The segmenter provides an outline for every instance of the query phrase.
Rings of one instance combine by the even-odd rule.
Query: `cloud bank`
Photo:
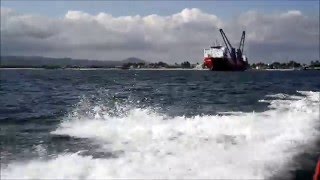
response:
[[[267,14],[251,11],[242,14],[228,21],[224,21],[216,15],[204,12],[199,9],[185,9],[178,13],[167,16],[161,16],[154,14],[146,16],[127,16],[115,17],[110,14],[102,13],[94,15],[79,11],[68,11],[63,18],[52,18],[38,15],[22,14],[7,8],[1,8],[1,55],[36,55],[56,57],[65,57],[107,60],[120,60],[132,56],[143,58],[151,62],[163,60],[170,63],[186,61],[202,62],[203,49],[211,45],[217,40],[223,43],[218,29],[223,27],[230,41],[237,47],[242,30],[246,30],[247,34],[245,45],[245,50],[250,62],[265,61],[269,62],[294,59],[305,62],[319,58],[319,21],[317,17],[309,17],[296,10],[281,13]]]

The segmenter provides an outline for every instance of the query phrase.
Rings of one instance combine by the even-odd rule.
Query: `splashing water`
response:
[[[206,115],[202,116],[186,117],[182,116],[168,117],[147,108],[125,108],[120,112],[126,112],[121,116],[110,113],[105,106],[93,106],[90,115],[75,113],[67,120],[63,121],[57,129],[51,133],[55,135],[65,135],[73,137],[90,139],[100,145],[100,151],[111,152],[118,155],[112,158],[94,158],[90,155],[84,156],[79,153],[60,154],[51,160],[32,160],[28,162],[15,162],[1,169],[1,178],[6,179],[10,178],[63,179],[69,178],[76,179],[140,178],[188,178],[241,179],[263,179],[268,178],[284,170],[291,162],[294,156],[304,151],[320,134],[318,129],[319,123],[319,92],[308,92],[302,91],[299,96],[292,96],[284,94],[270,95],[272,99],[260,101],[269,103],[269,110],[258,113],[232,113],[213,116]]]

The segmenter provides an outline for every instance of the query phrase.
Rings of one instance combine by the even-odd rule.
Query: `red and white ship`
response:
[[[214,71],[242,71],[246,70],[248,66],[248,62],[246,57],[243,55],[243,51],[245,38],[245,31],[243,31],[239,47],[237,50],[234,48],[232,46],[222,29],[220,29],[220,32],[222,36],[224,42],[226,46],[213,46],[207,49],[204,49],[204,62],[203,67]]]

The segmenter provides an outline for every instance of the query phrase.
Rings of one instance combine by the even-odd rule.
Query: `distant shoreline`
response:
[[[112,68],[44,68],[40,67],[30,68],[18,68],[20,67],[14,68],[1,68],[0,66],[0,70],[115,70],[130,71],[134,70],[135,71],[210,71],[206,69],[182,68],[136,68],[130,69]],[[316,68],[312,69],[247,69],[247,71],[303,71],[316,70],[320,70],[320,69]]]
[[[112,68],[51,68],[53,69],[47,68],[42,68],[38,67],[40,68],[0,68],[0,70],[125,70],[123,71],[140,70],[144,71],[147,70],[157,71],[170,70],[203,70],[207,70],[205,69],[195,69],[189,68],[191,69],[185,68],[136,68],[130,69]]]

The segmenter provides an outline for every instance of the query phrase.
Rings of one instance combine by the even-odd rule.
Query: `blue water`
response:
[[[1,146],[1,178],[51,178],[55,179],[76,178],[92,179],[105,178],[236,178],[226,172],[238,167],[238,177],[246,179],[283,178],[302,179],[311,177],[319,151],[319,109],[320,73],[316,71],[295,71],[275,72],[259,71],[235,72],[186,71],[97,70],[1,70],[0,104]],[[54,163],[72,166],[74,170],[66,170],[64,166],[59,167]],[[166,150],[167,155],[159,156],[156,151]],[[203,135],[208,143],[199,143]],[[158,168],[157,162],[169,168]],[[277,157],[273,156],[273,151],[280,153]],[[251,159],[252,153],[258,155]],[[214,154],[216,158],[205,154]],[[262,144],[270,144],[264,148]],[[179,135],[167,135],[171,133]]]

